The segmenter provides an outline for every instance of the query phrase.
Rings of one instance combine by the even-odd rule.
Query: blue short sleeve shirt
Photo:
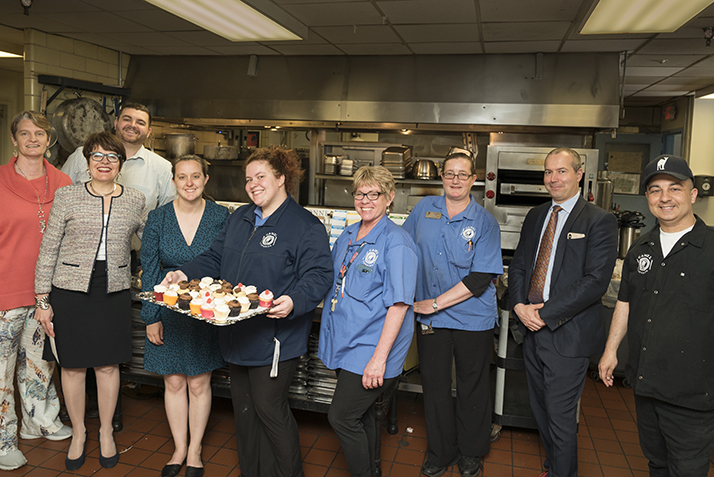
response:
[[[488,273],[497,276],[503,273],[502,255],[500,245],[500,229],[495,218],[473,199],[464,211],[450,219],[447,212],[445,196],[430,196],[422,199],[411,212],[403,227],[412,237],[416,243],[419,259],[416,295],[416,301],[433,299],[450,289],[472,272]],[[497,322],[496,287],[492,284],[480,297],[472,297],[458,304],[441,310],[431,315],[417,315],[417,321],[434,327],[473,331],[490,330]]]
[[[361,222],[347,227],[333,247],[332,255],[334,264],[335,282],[325,298],[321,322],[321,331],[319,343],[319,357],[329,369],[343,369],[356,374],[362,375],[367,364],[372,357],[382,332],[388,308],[397,303],[413,305],[417,270],[417,258],[415,246],[410,236],[385,216],[378,223],[361,241],[356,240]],[[410,306],[387,360],[384,378],[393,378],[401,373],[412,338],[414,321],[413,308]],[[359,249],[359,253],[346,272],[333,312],[332,301],[335,296],[336,282],[341,270]]]

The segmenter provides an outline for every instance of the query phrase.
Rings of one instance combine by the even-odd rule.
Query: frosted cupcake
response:
[[[154,287],[154,297],[156,301],[163,301],[163,294],[167,291],[167,287],[162,285],[157,285],[155,286]]]
[[[269,308],[272,306],[273,300],[273,294],[270,290],[266,290],[262,292],[259,296],[259,306],[263,307],[264,308]]]
[[[213,278],[211,277],[203,277],[200,282],[206,285],[209,285],[213,283]]]
[[[220,305],[226,304],[227,303],[226,299],[222,297],[217,297],[219,298],[214,298],[213,304],[217,307]]]
[[[170,289],[163,293],[163,301],[167,304],[171,306],[173,306],[177,303],[178,295],[176,291],[171,289]]]
[[[193,298],[190,303],[190,309],[191,313],[197,316],[201,316],[201,307],[204,303],[202,299],[198,298]]]
[[[220,304],[222,305],[217,305],[214,310],[214,316],[217,322],[224,322],[226,321],[229,314],[229,307],[225,304]]]
[[[186,293],[184,293],[179,295],[178,300],[178,307],[183,310],[188,310],[190,309],[190,305],[191,297]]]
[[[235,301],[231,301],[228,303],[229,311],[229,316],[232,317],[238,317],[240,314],[241,310],[241,306],[239,302],[234,300]]]
[[[252,293],[247,295],[248,300],[249,298],[250,304],[250,309],[256,309],[259,305],[259,295],[256,293]]]
[[[257,288],[254,286],[250,285],[245,287],[244,290],[247,296],[248,295],[253,294],[257,294]]]
[[[250,306],[250,302],[247,297],[238,297],[237,301],[241,306],[241,313],[245,313],[249,310]]]
[[[214,312],[215,306],[211,303],[204,303],[201,307],[201,316],[204,318],[213,318],[214,316]]]

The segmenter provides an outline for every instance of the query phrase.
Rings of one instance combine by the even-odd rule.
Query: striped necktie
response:
[[[557,205],[554,206],[546,229],[541,239],[540,245],[533,274],[531,278],[528,299],[531,304],[543,303],[543,292],[551,253],[555,232],[557,226],[558,212],[563,208]]]

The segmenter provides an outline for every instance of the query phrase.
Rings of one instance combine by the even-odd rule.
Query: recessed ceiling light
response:
[[[185,20],[234,42],[242,41],[301,40],[301,37],[239,0],[147,0],[148,2]]]
[[[599,0],[586,22],[580,33],[585,34],[643,33],[661,33],[674,32],[714,2],[714,0],[627,0]]]

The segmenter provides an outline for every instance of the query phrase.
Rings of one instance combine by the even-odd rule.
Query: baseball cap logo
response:
[[[666,157],[662,157],[657,163],[657,170],[665,170],[665,167],[667,160],[670,158]]]

